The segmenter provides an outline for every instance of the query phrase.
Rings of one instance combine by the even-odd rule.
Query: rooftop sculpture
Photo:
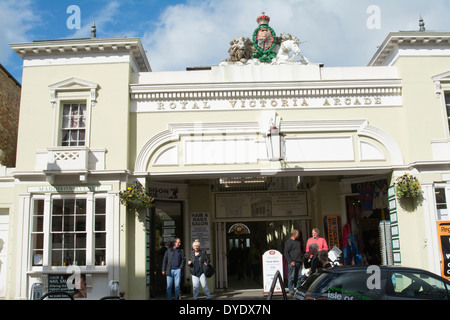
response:
[[[258,26],[253,33],[252,39],[245,37],[237,37],[230,42],[229,54],[229,58],[222,60],[220,66],[229,65],[243,65],[250,64],[257,65],[262,63],[267,64],[309,64],[309,60],[300,54],[301,52],[299,46],[301,42],[297,37],[283,33],[277,36],[275,31],[269,26],[270,18],[263,11],[262,15],[257,18]]]

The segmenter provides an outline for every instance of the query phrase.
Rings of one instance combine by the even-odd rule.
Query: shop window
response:
[[[43,262],[44,246],[44,200],[35,200],[34,203],[32,217],[32,235],[31,233],[32,249],[33,265],[38,266],[42,266]]]
[[[445,188],[435,188],[436,209],[437,211],[437,220],[448,220],[449,218],[446,200],[446,192]]]
[[[50,200],[48,208],[44,205],[45,201],[41,199],[34,199],[32,208],[31,223],[31,242],[32,266],[40,266],[65,267],[70,265],[87,266],[91,265],[100,266],[106,265],[107,243],[107,214],[106,197],[93,197],[93,201],[89,201],[89,196],[67,196],[53,195]]]
[[[86,102],[82,103],[64,103],[62,110],[61,135],[61,146],[85,146],[86,144]]]
[[[95,265],[105,265],[106,257],[106,199],[99,198],[95,200],[95,218],[94,216],[95,223],[94,227],[95,241]]]

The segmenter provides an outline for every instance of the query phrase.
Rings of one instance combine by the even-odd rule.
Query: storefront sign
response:
[[[171,93],[163,93],[135,94],[131,97],[136,101],[132,106],[132,111],[137,112],[163,112],[186,111],[212,111],[235,110],[258,110],[299,109],[326,108],[361,108],[391,106],[402,106],[401,95],[397,93],[398,89],[393,89],[395,92],[390,92],[386,89],[387,94],[383,96],[368,95],[350,96],[320,96],[322,90],[311,90],[304,92],[298,92],[299,95],[294,97],[278,98],[257,97],[249,98],[247,96],[240,98],[230,97],[230,99],[205,99],[201,96],[183,100],[175,100],[163,99]],[[275,95],[275,92],[269,92],[268,95]],[[252,96],[252,92],[247,92],[248,96]]]
[[[90,192],[111,191],[113,186],[109,185],[90,185],[88,186],[44,186],[32,187],[28,187],[28,192],[31,193],[58,193],[67,192],[71,193],[76,192]]]
[[[202,250],[206,250],[209,254],[210,248],[210,221],[208,212],[191,212],[191,245],[196,239],[200,242]]]
[[[281,191],[267,192],[264,191],[260,192],[237,192],[215,193],[215,219],[222,219],[255,218],[276,217],[290,218],[308,215],[307,194],[305,191]]]
[[[282,276],[283,274],[283,259],[282,255],[279,251],[275,250],[267,250],[263,255],[262,260],[263,266],[263,283],[264,293],[268,293],[270,291],[273,280],[275,275],[278,270]],[[282,292],[281,284],[278,281],[273,292]]]
[[[48,274],[48,292],[65,292],[73,295],[74,298],[87,298],[86,283],[86,275],[81,275],[77,282],[75,274],[66,273],[68,274]],[[68,298],[64,295],[56,295],[52,295],[52,298]]]
[[[437,224],[437,228],[440,246],[440,249],[442,261],[442,277],[447,278],[445,279],[450,279],[450,221],[438,221]]]
[[[331,250],[334,246],[341,248],[342,239],[341,218],[339,215],[328,215],[323,217],[324,232],[325,238],[327,241],[328,246]]]
[[[153,182],[149,184],[149,192],[150,196],[156,199],[187,199],[187,185],[178,184],[162,183]]]

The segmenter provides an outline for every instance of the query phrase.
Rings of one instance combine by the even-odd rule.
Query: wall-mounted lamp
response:
[[[280,124],[281,120],[278,115],[274,114],[270,121],[270,126],[268,131],[266,134],[266,145],[268,157],[268,160],[273,161],[279,161],[284,160],[285,156],[285,143],[284,134],[280,132]]]

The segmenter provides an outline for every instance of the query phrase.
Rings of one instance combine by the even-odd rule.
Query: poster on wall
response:
[[[191,212],[191,241],[190,246],[197,238],[201,245],[201,249],[206,251],[208,254],[210,251],[210,223],[209,212]]]
[[[70,294],[75,298],[86,298],[87,296],[86,276],[82,274],[79,279],[79,283],[75,280],[76,278],[72,274],[66,273],[68,274],[48,274],[48,292],[66,292]],[[53,298],[66,298],[68,297],[60,293],[60,295],[56,294],[51,296]],[[73,288],[69,289],[68,281],[72,281]]]
[[[262,258],[263,262],[263,280],[264,294],[269,293],[274,277],[278,270],[283,278],[283,256],[279,251],[275,250],[269,250],[264,253]],[[275,287],[274,293],[278,293],[282,292],[281,284],[278,281]]]
[[[338,215],[327,215],[323,217],[324,232],[324,236],[327,241],[328,247],[328,248],[332,249],[335,245],[338,248],[342,248],[342,234],[341,217]]]
[[[237,192],[215,193],[215,206],[216,210],[215,215],[216,219],[243,218],[286,217],[284,218],[303,216],[308,216],[307,196],[305,191],[266,191],[262,192]]]
[[[438,221],[437,224],[438,236],[442,261],[442,277],[447,278],[445,279],[450,279],[450,221]]]

